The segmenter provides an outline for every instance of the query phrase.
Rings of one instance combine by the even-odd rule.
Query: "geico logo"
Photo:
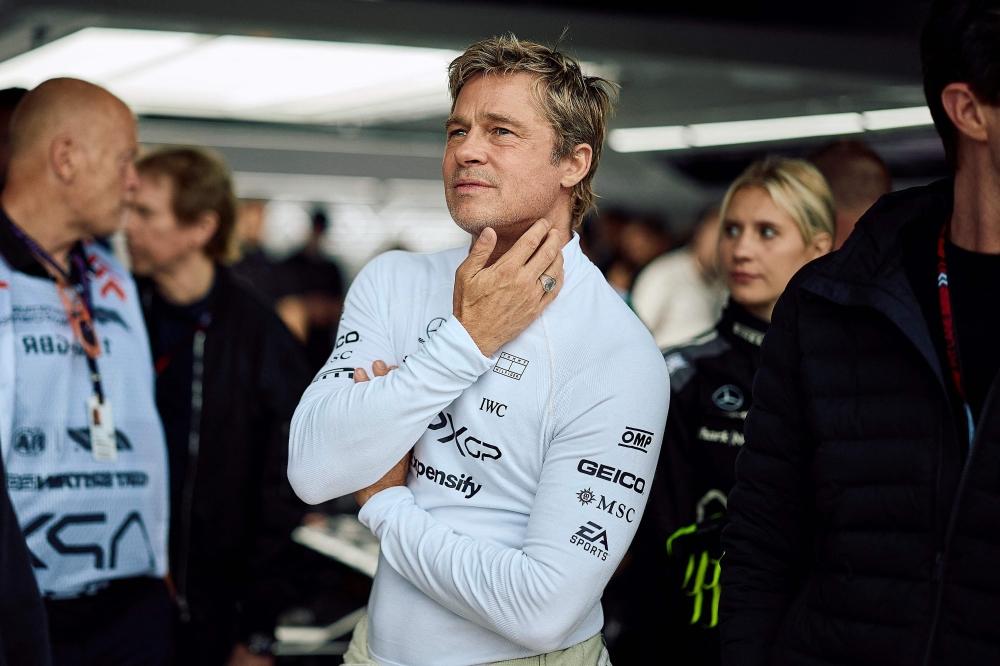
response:
[[[65,355],[72,354],[78,356],[86,355],[83,347],[79,343],[64,336],[58,335],[26,335],[21,337],[25,355],[37,354],[44,355]],[[103,339],[103,352],[110,354],[110,343],[109,339]]]
[[[649,445],[652,441],[653,433],[641,429],[630,427],[626,427],[618,446],[638,450],[645,453]]]
[[[466,427],[455,428],[452,417],[449,413],[439,412],[438,421],[429,425],[428,429],[434,431],[440,430],[446,426],[450,426],[451,433],[436,440],[443,443],[454,441],[462,457],[470,457],[484,461],[490,459],[498,459],[503,455],[498,447],[473,436],[461,437],[467,431]]]
[[[586,525],[582,525],[575,534],[570,537],[570,543],[574,545],[578,545],[582,547],[584,551],[590,553],[599,558],[603,561],[607,561],[608,551],[608,547],[607,534],[603,527],[595,523],[587,521]],[[597,546],[598,543],[603,546],[603,549]]]
[[[629,472],[606,465],[585,459],[581,459],[578,465],[578,472],[599,478],[622,486],[629,489],[633,489],[637,493],[642,494],[645,486],[645,480]]]
[[[346,344],[351,344],[360,341],[360,337],[358,332],[354,331],[350,331],[345,334],[338,337],[336,343],[335,348],[339,348]]]
[[[601,510],[614,517],[621,518],[625,518],[627,522],[632,523],[634,516],[636,510],[614,500],[608,503],[604,495],[602,495],[596,507],[599,510]]]
[[[446,488],[453,489],[464,494],[464,499],[472,499],[481,489],[483,484],[476,484],[473,480],[473,476],[463,474],[457,476],[424,464],[413,456],[411,460],[411,466],[418,479],[425,478]]]
[[[105,566],[105,549],[101,543],[78,543],[74,537],[69,545],[62,540],[61,533],[66,528],[88,525],[101,525],[107,523],[107,516],[103,513],[66,514],[45,531],[47,543],[60,555],[90,555],[94,558],[93,567],[102,570]],[[138,539],[145,542],[150,561],[153,557],[147,530],[139,513],[132,511],[111,534],[107,549],[108,569],[116,569],[118,562],[118,550],[123,538],[130,534],[136,534]],[[26,542],[34,532],[45,526],[55,515],[51,513],[46,513],[38,516],[24,526],[22,531]],[[29,549],[29,556],[34,568],[49,568],[46,564]],[[74,535],[79,535],[80,531],[74,531]]]

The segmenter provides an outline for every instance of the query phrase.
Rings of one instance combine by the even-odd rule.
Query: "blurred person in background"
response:
[[[717,265],[717,246],[720,230],[718,206],[712,206],[701,214],[693,231],[689,245],[653,260],[638,276],[632,289],[631,300],[634,311],[652,333],[658,345],[662,349],[678,344],[706,331],[713,326],[721,314],[727,295],[725,283],[720,277]]]
[[[587,216],[580,226],[579,231],[581,249],[584,253],[604,274],[616,259],[619,251],[621,230],[631,217],[627,211],[617,208],[607,208],[595,212]]]
[[[55,664],[167,664],[171,651],[171,603],[163,578],[167,572],[167,462],[162,429],[154,401],[152,361],[135,283],[109,252],[91,241],[94,236],[107,236],[117,231],[138,181],[133,163],[138,147],[135,119],[124,103],[103,89],[77,79],[47,80],[25,96],[11,119],[11,160],[3,192],[0,219],[0,323],[0,433],[10,495],[22,527],[48,615]]]
[[[0,90],[0,189],[5,181],[10,155],[10,120],[15,108],[28,91],[23,88],[14,87]]]
[[[321,243],[329,225],[328,215],[323,208],[317,207],[312,214],[311,232],[306,246],[300,251],[276,265],[272,270],[265,291],[275,299],[278,312],[289,327],[305,344],[307,360],[314,371],[324,364],[335,347],[342,346],[343,342],[335,340],[336,327],[343,309],[344,283],[340,269],[337,264],[321,253]]]
[[[821,174],[808,161],[772,157],[753,164],[733,182],[722,203],[718,254],[721,273],[731,296],[715,329],[683,346],[663,352],[670,375],[671,398],[663,446],[646,513],[633,548],[634,557],[629,572],[636,602],[625,622],[630,634],[612,656],[624,663],[649,663],[667,647],[679,665],[720,664],[718,613],[720,594],[721,532],[727,521],[727,498],[735,481],[735,460],[744,440],[743,422],[752,403],[752,383],[760,361],[760,350],[775,304],[793,275],[810,261],[830,252],[835,229],[833,196]]]
[[[995,336],[1000,323],[1000,49],[1000,0],[935,0],[921,38],[924,92],[954,177],[887,195],[865,214],[841,250],[808,265],[790,283],[774,311],[754,385],[754,405],[746,421],[746,441],[739,456],[723,542],[722,646],[724,662],[749,666],[805,664],[982,665],[1000,663],[1000,571],[996,564],[1000,532],[1000,349]]]
[[[655,215],[641,215],[630,218],[621,228],[618,234],[618,253],[604,274],[608,282],[625,301],[630,302],[630,295],[636,275],[653,260],[671,249],[672,243],[663,219]]]
[[[808,158],[825,177],[833,194],[836,206],[836,235],[834,241],[834,250],[839,249],[850,235],[861,216],[882,196],[892,191],[892,178],[887,166],[878,153],[865,142],[854,139],[834,141],[822,147]]]
[[[240,200],[237,205],[235,229],[235,237],[239,252],[239,260],[230,267],[232,274],[264,293],[275,264],[266,254],[263,249],[263,240],[265,219],[266,201],[258,199]]]
[[[217,156],[197,148],[162,148],[137,161],[139,183],[125,228],[149,333],[156,370],[156,401],[164,426],[170,462],[170,569],[179,615],[176,638],[178,664],[270,665],[276,616],[293,600],[294,592],[281,574],[289,558],[291,532],[300,522],[306,508],[293,494],[286,477],[288,425],[295,407],[311,376],[299,345],[266,302],[236,280],[224,263],[232,254],[235,206],[228,169]]]

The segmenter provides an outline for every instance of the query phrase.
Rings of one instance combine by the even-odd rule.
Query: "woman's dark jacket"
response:
[[[690,666],[719,663],[718,629],[712,623],[712,590],[706,590],[696,619],[694,589],[686,570],[691,557],[707,551],[713,559],[721,556],[720,535],[725,522],[726,499],[735,481],[735,460],[744,440],[743,422],[751,405],[751,390],[767,325],[731,299],[714,329],[686,343],[663,351],[671,382],[670,406],[657,468],[648,503],[630,550],[632,559],[620,585],[627,596],[622,635],[612,646],[614,660],[626,663],[655,663],[668,655],[674,662]],[[674,538],[670,555],[665,545],[678,530],[687,531],[697,525],[695,532]]]
[[[276,615],[292,601],[293,592],[284,578],[293,546],[290,535],[305,513],[305,505],[295,496],[287,480],[288,428],[291,416],[312,375],[304,359],[303,350],[267,302],[220,265],[207,303],[212,317],[206,333],[204,357],[204,396],[197,465],[188,464],[185,475],[195,472],[191,515],[172,515],[171,554],[177,558],[177,541],[185,530],[190,530],[186,585],[191,613],[191,640],[198,643],[201,656],[220,655],[224,659],[236,641],[247,642],[251,634],[272,635]],[[153,284],[140,280],[140,292],[149,323]],[[171,572],[175,579],[181,566],[172,560]]]
[[[723,535],[721,628],[724,664],[841,665],[999,664],[1000,658],[1000,398],[994,381],[969,448],[951,401],[950,376],[941,355],[940,313],[930,312],[916,294],[937,288],[933,253],[915,291],[907,270],[911,248],[932,246],[952,207],[952,182],[944,181],[886,196],[868,212],[842,250],[809,264],[794,278],[778,304],[762,348],[762,364],[754,383],[754,403],[746,422],[746,441],[736,463],[737,483],[729,498],[730,522]]]

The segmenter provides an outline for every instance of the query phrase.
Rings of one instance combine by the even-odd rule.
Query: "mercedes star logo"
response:
[[[714,404],[721,409],[728,412],[736,411],[742,407],[744,403],[744,397],[742,391],[737,387],[731,384],[727,384],[718,388],[712,395],[712,399]]]

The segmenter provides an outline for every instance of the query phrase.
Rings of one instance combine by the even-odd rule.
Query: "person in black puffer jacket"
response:
[[[884,197],[864,216],[842,250],[809,264],[794,278],[778,303],[764,344],[742,451],[737,459],[735,488],[729,497],[729,523],[723,534],[721,629],[724,664],[782,666],[1000,664],[1000,567],[1000,395],[995,384],[1000,355],[995,333],[1000,327],[1000,163],[1000,1],[935,2],[922,40],[925,92],[955,177]]]

